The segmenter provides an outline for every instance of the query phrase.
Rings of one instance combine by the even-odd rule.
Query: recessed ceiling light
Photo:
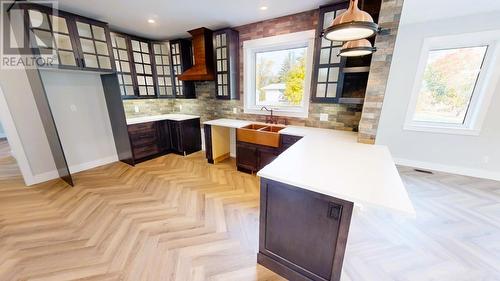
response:
[[[261,5],[260,10],[264,10],[263,11],[268,9],[268,7],[266,6],[262,6]]]
[[[147,22],[151,24],[154,24],[155,22],[155,20],[153,19],[148,19]]]

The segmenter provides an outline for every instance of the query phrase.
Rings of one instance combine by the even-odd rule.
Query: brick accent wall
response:
[[[318,22],[319,10],[313,10],[237,27],[235,29],[239,31],[240,35],[240,100],[234,100],[228,101],[215,99],[215,82],[196,82],[197,99],[189,100],[178,99],[166,101],[162,100],[124,100],[127,116],[139,116],[148,114],[178,112],[200,115],[203,121],[219,118],[234,118],[258,121],[265,121],[265,115],[244,114],[243,95],[243,53],[242,49],[243,41],[278,35],[309,30],[315,30]],[[311,103],[309,109],[309,118],[281,118],[281,122],[289,124],[352,131],[357,131],[362,109],[362,105],[325,104]],[[323,121],[319,120],[320,113],[329,113],[329,121]],[[140,113],[134,113],[134,105],[140,106]],[[237,113],[232,112],[235,108]]]
[[[379,20],[379,26],[383,29],[388,29],[376,37],[375,45],[377,49],[372,58],[364,106],[359,127],[358,142],[373,144],[375,140],[382,109],[390,67],[400,20],[404,0],[383,0],[382,2]]]

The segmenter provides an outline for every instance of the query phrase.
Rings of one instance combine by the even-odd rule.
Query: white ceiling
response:
[[[108,22],[113,29],[153,39],[169,39],[177,37],[187,37],[190,35],[185,31],[204,26],[213,29],[231,26],[236,26],[309,10],[317,8],[322,5],[337,1],[327,0],[58,0],[59,9],[75,13],[92,18]],[[151,25],[146,21],[151,18],[157,22]],[[267,10],[263,11],[258,8],[262,6],[268,6]]]
[[[401,19],[401,24],[406,24],[417,23],[436,20],[484,13],[500,11],[500,0],[472,0],[474,1],[466,0],[404,0],[403,13]]]

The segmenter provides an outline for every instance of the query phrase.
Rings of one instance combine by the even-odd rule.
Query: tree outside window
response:
[[[413,118],[414,121],[445,123],[452,124],[463,124],[465,120],[487,49],[487,45],[478,47],[472,47],[436,50],[430,51],[424,72],[422,84],[419,93],[415,112]]]
[[[304,97],[304,90],[306,71],[305,61],[307,48],[303,47],[297,48],[265,52],[260,52],[256,53],[256,65],[255,88],[257,92],[256,97],[256,105],[279,106],[298,106],[302,104]]]

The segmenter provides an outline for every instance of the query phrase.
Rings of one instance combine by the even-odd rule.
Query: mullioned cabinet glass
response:
[[[174,98],[174,87],[172,79],[172,66],[170,54],[170,46],[169,42],[159,42],[157,43],[153,43],[153,52],[156,68],[157,83],[157,87],[158,97],[163,98]]]
[[[27,25],[27,33],[31,47],[36,55],[40,55],[45,58],[52,58],[51,62],[42,66],[69,69],[78,69],[108,72],[113,72],[114,70],[112,50],[110,42],[110,33],[107,24],[73,14],[53,9],[48,7],[35,4],[23,4],[20,6],[24,9]]]
[[[134,98],[135,96],[134,88],[135,88],[133,80],[132,65],[130,54],[129,40],[127,36],[120,34],[116,33],[112,33],[111,36],[114,57],[115,59],[115,66],[117,73],[119,83],[120,87],[121,96],[124,98]]]
[[[213,33],[214,56],[216,77],[215,76],[216,88],[216,97],[219,99],[239,99],[239,77],[238,73],[239,67],[238,65],[239,61],[239,33],[235,30],[227,28],[228,29],[219,30]]]

